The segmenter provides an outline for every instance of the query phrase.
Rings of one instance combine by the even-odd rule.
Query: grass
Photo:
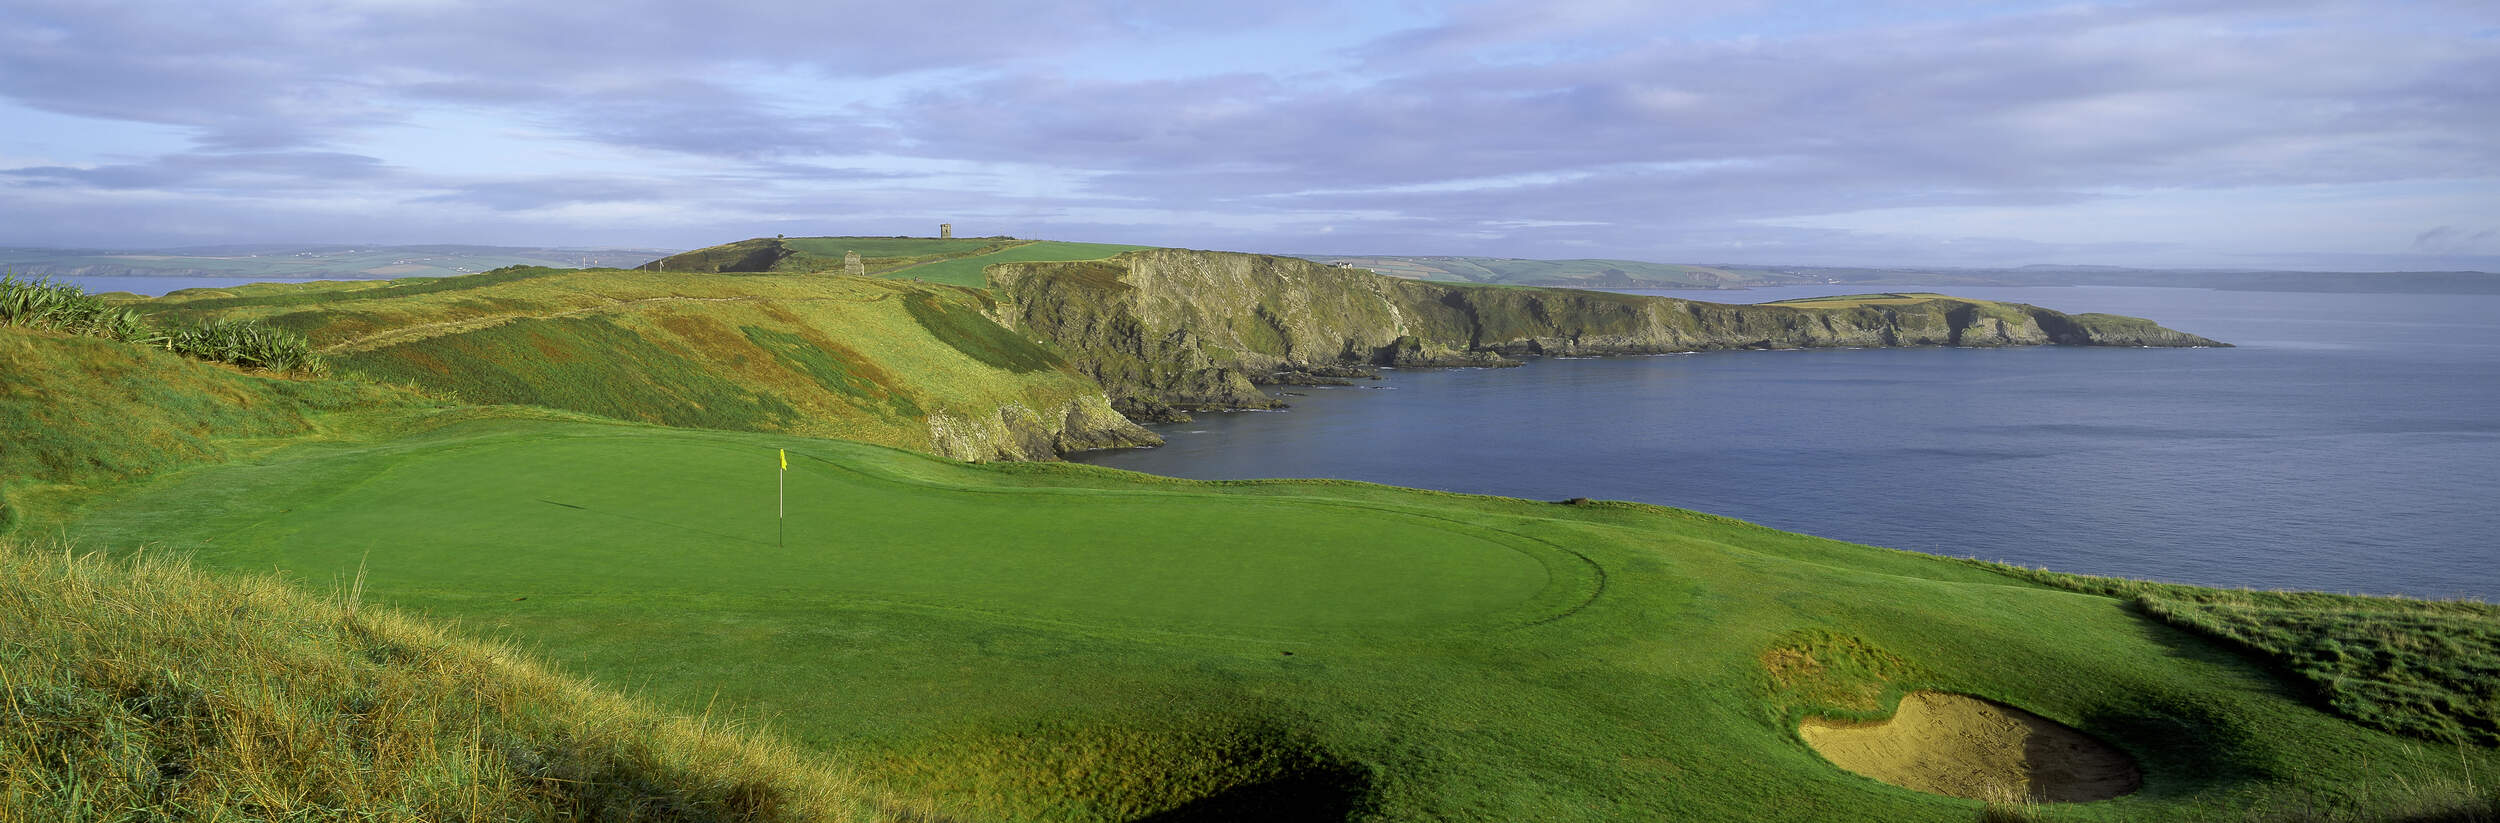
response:
[[[1433,280],[1535,286],[1634,286],[1664,288],[1711,288],[1749,278],[1718,267],[1603,259],[1535,260],[1504,258],[1430,256],[1393,256],[1383,257],[1315,256],[1323,262],[1344,261],[1361,268],[1395,276]]]
[[[1149,247],[1113,244],[1036,241],[1013,246],[993,253],[948,259],[884,272],[885,277],[907,278],[979,289],[988,287],[982,270],[989,264],[1011,262],[1058,262],[1103,259],[1125,252]]]
[[[1907,305],[1937,300],[1971,303],[1982,303],[1990,301],[1979,301],[1939,294],[1938,293],[1877,293],[1789,299],[1767,302],[1760,305],[1775,305],[1802,308],[1835,309],[1883,305]]]
[[[2050,585],[2128,599],[2146,614],[2238,647],[2301,682],[2319,704],[2365,725],[2441,743],[2500,746],[2500,606],[2474,601],[2433,601],[2306,592],[2237,591],[2026,570],[2023,575]]]
[[[2424,775],[2492,774],[2492,751],[2421,744],[2327,714],[2238,652],[2144,615],[2124,598],[2040,586],[1992,567],[1828,541],[1675,510],[1627,504],[1562,505],[1322,481],[1201,483],[1059,464],[966,465],[850,442],[582,422],[476,419],[389,440],[305,445],[120,489],[86,508],[70,533],[88,545],[186,553],[209,568],[270,570],[313,587],[364,571],[368,600],[474,627],[606,683],[643,688],[666,709],[762,720],[905,802],[966,819],[1178,819],[1283,803],[1329,819],[1739,819],[1971,821],[1981,805],[1888,787],[1832,768],[1798,742],[1794,721],[1805,714],[1880,715],[1901,690],[1932,689],[1988,697],[2087,731],[2129,752],[2146,772],[2140,794],[2049,810],[2055,820],[2237,820],[2245,809],[2310,809],[2356,821],[2414,805]],[[775,530],[773,454],[791,449],[786,530]]]
[[[132,477],[155,475],[198,462],[226,460],[248,452],[269,439],[319,436],[339,414],[427,405],[430,401],[409,392],[348,380],[285,379],[202,364],[156,348],[93,337],[74,337],[0,326],[0,428],[0,533],[16,527],[43,502],[86,493],[91,486]]]
[[[727,726],[664,714],[530,661],[509,647],[463,639],[358,601],[353,587],[325,600],[265,577],[211,576],[156,556],[115,560],[0,537],[0,821],[11,823],[171,820],[693,820],[807,821],[869,818],[874,795],[825,760]]]
[[[1679,510],[1619,503],[1556,504],[1325,481],[1188,482],[1066,464],[971,465],[804,433],[876,438],[920,449],[939,418],[1094,391],[986,319],[976,290],[877,279],[512,270],[434,283],[266,285],[114,304],[166,317],[295,328],[351,370],[429,387],[432,397],[355,380],[274,380],[97,337],[0,328],[0,462],[14,517],[126,559],[84,560],[10,546],[0,598],[0,727],[0,816],[109,818],[719,819],[886,811],[972,820],[1441,819],[2149,820],[2472,820],[2486,811],[2496,754],[2473,736],[2490,606],[2248,594],[2053,575],[1839,543]],[[1899,789],[1839,771],[1800,742],[1804,716],[1876,719],[1917,689],[1973,695],[2019,707],[2110,741],[2144,767],[2143,791],[2111,801],[2010,810]],[[542,667],[488,668],[516,646],[657,707],[604,698]],[[770,726],[797,748],[706,734],[656,711]],[[702,427],[669,428],[510,406],[443,407],[448,393]],[[2360,684],[2358,704],[2320,698],[2315,682]],[[142,550],[209,568],[208,576],[127,558]],[[391,614],[463,626],[443,635]]]
[[[974,252],[1007,242],[997,238],[952,238],[948,239],[903,237],[809,237],[787,239],[784,244],[798,252],[841,261],[847,252],[857,251],[864,260],[887,258],[906,258]]]
[[[430,282],[427,288],[256,287],[249,291],[189,294],[131,305],[167,316],[260,323],[302,330],[339,370],[474,403],[532,405],[671,426],[781,432],[854,439],[918,449],[937,448],[932,418],[998,420],[1003,407],[1020,406],[1049,417],[1101,391],[1052,353],[984,318],[979,295],[947,286],[794,274],[737,275],[517,269]]]
[[[758,238],[691,251],[648,264],[643,269],[676,272],[745,272],[840,273],[847,252],[858,251],[869,275],[983,289],[987,286],[982,270],[991,263],[1011,262],[1095,260],[1147,246],[1019,240],[1006,238],[811,237],[807,238]]]

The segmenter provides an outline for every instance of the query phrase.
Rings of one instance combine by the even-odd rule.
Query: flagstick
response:
[[[786,461],[784,465],[777,473],[776,547],[783,547],[784,520],[786,512]]]

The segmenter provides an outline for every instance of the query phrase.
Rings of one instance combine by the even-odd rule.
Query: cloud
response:
[[[645,180],[556,178],[548,179],[483,182],[460,185],[449,192],[417,198],[418,202],[451,202],[476,204],[500,211],[523,211],[578,204],[639,202],[658,199],[667,193],[668,187]]]
[[[2416,235],[2410,246],[2411,251],[2424,254],[2445,255],[2476,253],[2500,253],[2500,227],[2476,230],[2443,224]]]
[[[145,162],[84,167],[46,166],[0,169],[0,176],[41,184],[90,186],[111,189],[247,189],[259,192],[326,187],[344,181],[370,181],[392,175],[394,171],[378,158],[347,153],[298,151],[290,152],[190,153],[161,156]]]
[[[138,192],[207,209],[185,225],[280,225],[295,209],[252,198],[356,203],[380,231],[526,217],[561,243],[623,223],[677,234],[846,220],[916,226],[927,214],[996,222],[1011,233],[1126,230],[1150,242],[1238,246],[1312,239],[1382,250],[1685,256],[1741,249],[1763,261],[1840,249],[1909,255],[2113,253],[2114,246],[2047,242],[2045,227],[1984,242],[1946,224],[1913,238],[1803,227],[1819,215],[1945,207],[2066,215],[2164,192],[2339,192],[2428,180],[2490,190],[2500,178],[2499,9],[2476,3],[2241,2],[2029,4],[1893,3],[1798,6],[1741,0],[1664,4],[1611,0],[1505,0],[1360,9],[1310,2],[1245,5],[1073,2],[1036,15],[1027,4],[972,0],[942,7],[746,0],[723,3],[253,0],[205,6],[22,0],[0,32],[0,96],[14,104],[82,118],[175,127],[191,141],[150,156],[81,156],[70,134],[33,151],[0,143],[0,189],[128,204]],[[2365,209],[2406,226],[2492,226],[2498,209],[2416,199],[2351,202],[2320,194],[2313,221]],[[2489,248],[2468,233],[2414,238],[2410,249]],[[1370,34],[1311,46],[1313,28],[1361,27]],[[1171,66],[1198,51],[1228,59]],[[41,240],[24,224],[4,240]]]

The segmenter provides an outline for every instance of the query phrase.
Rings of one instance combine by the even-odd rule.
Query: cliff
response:
[[[1377,275],[1292,258],[1154,248],[1075,263],[1003,263],[987,269],[998,321],[1063,350],[1077,368],[1100,381],[1119,410],[1141,420],[1177,419],[1181,410],[1273,408],[1279,405],[1255,386],[1364,376],[1374,366],[1502,366],[1526,356],[1648,354],[1734,349],[1908,346],[2224,346],[2137,318],[2095,314],[2070,315],[2029,305],[1915,294],[1859,296],[1792,304],[1736,305],[1586,291],[1436,283]]]

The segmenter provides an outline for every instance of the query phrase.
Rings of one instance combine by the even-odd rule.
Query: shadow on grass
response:
[[[1240,786],[1192,801],[1180,807],[1136,819],[1133,823],[1222,823],[1230,821],[1277,821],[1281,823],[1336,823],[1353,818],[1371,792],[1371,774],[1362,767],[1344,764],[1329,764],[1289,774],[1276,780]]]

